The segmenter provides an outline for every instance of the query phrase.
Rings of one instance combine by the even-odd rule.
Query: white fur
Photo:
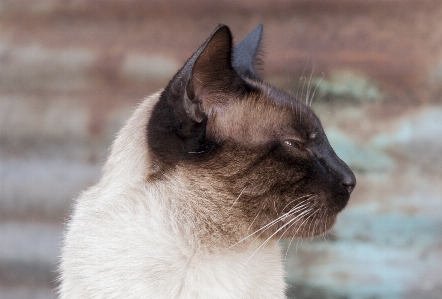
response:
[[[165,179],[152,182],[147,179],[155,167],[150,160],[146,137],[146,127],[153,105],[158,101],[159,93],[155,93],[142,103],[117,137],[99,183],[86,191],[77,199],[73,215],[68,225],[62,252],[60,295],[60,299],[101,298],[105,299],[118,298],[251,298],[285,298],[284,272],[280,250],[276,242],[271,241],[254,253],[263,242],[248,243],[228,249],[204,248],[194,233],[191,211],[187,216],[178,215],[178,205],[194,195],[186,186],[186,178],[176,172]]]

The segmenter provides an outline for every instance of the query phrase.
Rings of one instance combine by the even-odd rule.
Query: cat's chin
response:
[[[323,219],[315,219],[310,227],[306,227],[308,228],[306,230],[302,230],[302,234],[298,236],[301,237],[309,237],[320,236],[326,234],[334,225],[336,221],[337,217],[337,215],[332,215],[334,216],[329,216]]]
[[[307,215],[305,218],[298,219],[294,216],[287,217],[280,226],[279,230],[275,235],[278,239],[298,237],[299,238],[311,237],[323,235],[333,227],[336,221],[337,213],[332,215],[318,216],[312,215],[309,219]]]

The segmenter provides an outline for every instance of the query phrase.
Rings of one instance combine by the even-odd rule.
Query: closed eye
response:
[[[302,147],[299,141],[293,140],[284,140],[283,143],[288,146],[299,149],[302,148]]]

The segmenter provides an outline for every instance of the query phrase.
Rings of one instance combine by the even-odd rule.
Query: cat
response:
[[[68,223],[62,250],[59,293],[61,299],[80,298],[205,298],[285,298],[283,260],[278,239],[320,235],[332,227],[339,212],[345,207],[356,184],[355,176],[348,166],[338,158],[329,143],[319,120],[309,106],[263,81],[260,75],[260,49],[263,27],[259,26],[234,48],[230,29],[225,25],[220,25],[174,76],[165,89],[154,94],[144,100],[116,137],[99,183],[84,192],[76,201],[72,217]]]

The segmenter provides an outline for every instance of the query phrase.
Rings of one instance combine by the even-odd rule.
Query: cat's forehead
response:
[[[260,144],[279,139],[284,138],[308,139],[311,135],[316,133],[321,127],[319,120],[310,108],[290,95],[271,86],[263,84],[257,84],[254,91],[241,98],[231,102],[223,111],[216,115],[210,124],[209,132],[221,140],[226,139],[234,139],[241,142],[245,142],[255,144]]]

